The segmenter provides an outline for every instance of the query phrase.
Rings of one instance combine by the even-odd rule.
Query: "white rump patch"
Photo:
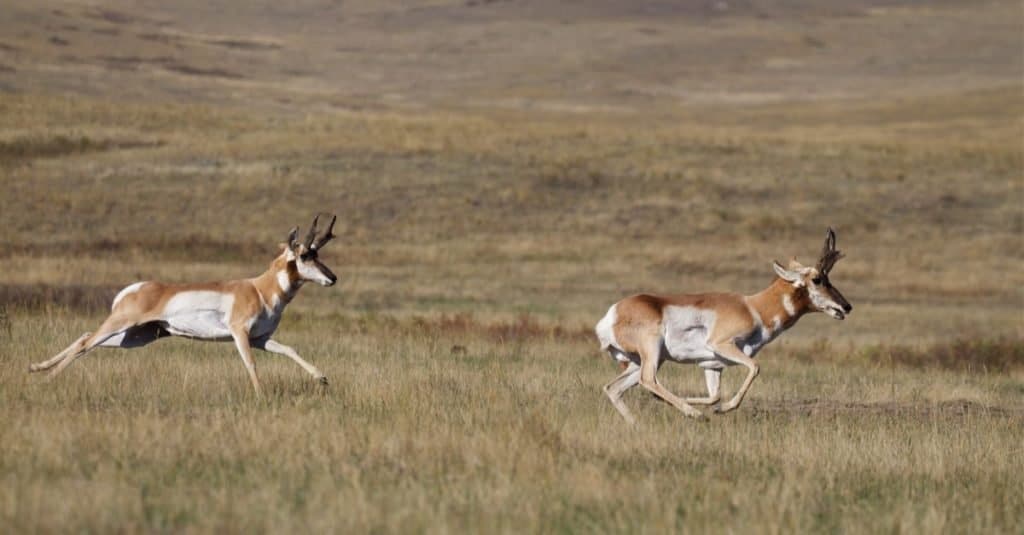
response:
[[[136,282],[126,287],[119,292],[115,297],[113,301],[111,306],[111,310],[114,310],[120,301],[126,296],[136,292],[147,282]]]
[[[614,331],[614,326],[617,320],[616,303],[610,307],[604,317],[599,321],[595,327],[595,331],[602,349],[606,349],[610,347],[618,348],[618,346]]]

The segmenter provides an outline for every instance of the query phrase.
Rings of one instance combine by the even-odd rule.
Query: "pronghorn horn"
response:
[[[308,250],[312,248],[313,241],[316,236],[317,232],[317,227],[319,216],[319,214],[317,214],[314,219],[309,231],[304,240],[303,243]]]
[[[332,232],[334,224],[336,220],[336,215],[332,215],[332,217],[326,231],[323,236],[318,239],[312,247],[314,249],[319,249],[336,236]]]
[[[836,262],[844,256],[840,251],[836,250],[836,234],[830,226],[827,231],[826,239],[816,268],[819,273],[826,275],[828,274]]]

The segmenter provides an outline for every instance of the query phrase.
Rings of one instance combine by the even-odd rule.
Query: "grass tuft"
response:
[[[48,136],[42,135],[24,137],[20,137],[8,140],[0,140],[0,164],[39,158],[55,158],[78,155],[89,153],[137,148],[149,148],[162,146],[161,142],[134,140],[96,139],[87,135],[59,135]]]

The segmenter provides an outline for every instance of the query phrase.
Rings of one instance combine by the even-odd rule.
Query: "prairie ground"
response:
[[[1020,431],[1024,422],[1024,96],[1024,16],[1012,2],[714,2],[698,8],[651,0],[642,2],[364,2],[209,6],[199,2],[10,3],[0,25],[0,423],[0,523],[18,532],[114,531],[637,532],[1017,532],[1024,510]],[[591,328],[611,303],[634,292],[755,291],[771,282],[771,259],[813,261],[828,225],[836,228],[843,258],[831,278],[856,308],[845,322],[810,315],[758,355],[763,369],[741,409],[699,424],[636,389],[625,396],[640,424],[627,428],[599,389],[618,369],[597,347]],[[322,255],[341,280],[335,288],[305,288],[288,310],[277,337],[325,371],[332,383],[323,389],[285,358],[256,355],[267,397],[256,400],[232,345],[169,339],[135,351],[96,350],[50,383],[25,371],[100,323],[118,289],[136,280],[199,281],[254,276],[265,268],[292,225],[306,226],[317,211],[338,213],[337,238]],[[669,364],[660,373],[672,391],[694,395],[704,388],[697,368]],[[740,371],[725,372],[726,396],[739,385]]]
[[[599,388],[616,373],[586,337],[514,324],[482,326],[466,322],[403,322],[384,318],[288,317],[280,336],[328,373],[332,384],[323,390],[293,364],[280,357],[257,357],[267,396],[257,402],[231,345],[165,339],[137,352],[99,352],[85,357],[51,384],[24,374],[24,364],[91,326],[79,315],[51,312],[14,318],[2,368],[3,466],[0,499],[5,525],[16,531],[216,531],[459,532],[463,531],[618,532],[714,531],[931,531],[1014,532],[1022,511],[1019,434],[1023,417],[1019,343],[996,350],[1015,352],[1017,367],[1010,371],[948,370],[932,365],[914,367],[829,351],[824,359],[783,348],[765,349],[763,372],[742,408],[704,423],[682,419],[674,409],[636,391],[626,396],[640,423],[626,428]],[[702,375],[694,368],[665,366],[665,381],[678,392],[698,393]],[[726,373],[727,387],[736,387],[739,376]]]

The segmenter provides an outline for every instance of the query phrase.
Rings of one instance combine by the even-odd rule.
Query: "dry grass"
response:
[[[92,287],[110,291],[136,279],[200,280],[251,276],[263,268],[286,231],[319,210],[341,213],[340,236],[327,258],[340,269],[346,288],[329,306],[393,314],[466,313],[506,318],[526,313],[573,326],[592,323],[612,298],[638,291],[725,289],[753,292],[768,282],[770,259],[814,256],[826,224],[838,228],[840,247],[848,253],[833,277],[866,318],[839,326],[817,321],[807,334],[878,343],[984,329],[1021,335],[1018,309],[1024,294],[1021,195],[1021,152],[999,140],[986,147],[949,150],[945,139],[916,138],[914,143],[857,141],[869,128],[853,125],[839,137],[768,134],[757,125],[710,130],[688,122],[624,124],[599,116],[505,116],[450,114],[343,113],[309,119],[264,118],[204,107],[117,107],[102,101],[5,96],[2,129],[22,130],[36,115],[42,125],[64,122],[86,135],[118,129],[118,139],[145,139],[158,145],[61,157],[8,160],[6,192],[19,203],[0,215],[9,237],[0,255],[5,293],[13,296],[51,287]],[[1016,96],[996,92],[990,97],[1020,107]],[[319,294],[308,300],[313,308],[328,306]],[[937,119],[928,132],[949,127]]]
[[[0,478],[0,522],[17,531],[583,531],[614,532],[717,531],[1013,531],[1024,509],[1020,496],[1021,330],[1020,153],[1000,143],[949,151],[947,142],[861,141],[867,126],[816,139],[731,125],[709,131],[687,124],[622,125],[602,118],[366,113],[299,119],[256,117],[200,107],[119,111],[104,101],[0,96],[7,110],[0,124],[26,139],[57,139],[65,130],[29,124],[66,123],[89,139],[146,140],[146,145],[6,158],[6,193],[18,201],[0,214],[7,238],[0,260],[6,329],[0,356]],[[764,371],[740,411],[702,425],[683,420],[668,407],[634,391],[626,398],[642,418],[640,427],[626,430],[599,390],[616,372],[589,337],[590,327],[611,301],[637,290],[757,289],[768,281],[770,259],[814,255],[826,224],[836,225],[847,254],[832,277],[857,308],[846,323],[811,316],[762,354]],[[138,279],[201,280],[250,276],[261,270],[288,228],[319,210],[337,211],[344,221],[325,257],[343,279],[338,289],[305,289],[287,315],[279,336],[327,372],[333,384],[320,391],[294,365],[272,356],[258,359],[269,399],[254,401],[231,345],[166,341],[129,353],[97,351],[49,385],[23,372],[28,362],[46,358],[95,324],[118,287]],[[699,392],[699,374],[690,367],[666,367],[666,380],[677,392]]]
[[[597,387],[616,373],[588,340],[542,334],[497,340],[489,330],[447,320],[431,324],[382,319],[349,323],[303,317],[286,320],[281,336],[329,374],[332,386],[320,391],[294,364],[270,355],[257,360],[269,394],[264,402],[254,400],[231,345],[168,340],[135,352],[99,351],[82,360],[52,384],[23,374],[23,365],[52,351],[90,325],[79,317],[55,312],[15,318],[0,369],[0,415],[4,419],[0,518],[15,531],[62,531],[70,527],[92,531],[479,531],[803,531],[1013,531],[1021,514],[1018,431],[1023,420],[1019,372],[958,374],[925,368],[898,371],[858,362],[804,363],[788,359],[785,351],[765,350],[765,370],[742,410],[702,425],[684,420],[669,407],[635,391],[626,399],[640,414],[641,426],[626,429]],[[665,379],[677,391],[697,392],[700,374],[692,367],[668,366]]]
[[[14,1],[0,20],[0,410],[0,525],[14,532],[680,532],[1017,532],[1023,512],[1020,430],[1024,421],[1024,270],[1024,109],[1019,5],[1013,2],[791,1],[707,2],[353,2],[326,6],[238,3],[227,18],[201,3],[78,5]],[[761,353],[762,373],[739,411],[698,425],[637,390],[626,396],[641,425],[627,430],[600,391],[617,368],[597,350],[590,329],[612,301],[637,291],[759,290],[771,279],[770,260],[814,256],[828,224],[837,228],[844,258],[831,277],[856,308],[846,322],[811,316]],[[268,397],[256,401],[232,346],[167,339],[133,352],[96,351],[50,384],[24,372],[97,324],[117,290],[135,280],[199,281],[252,276],[262,270],[289,229],[320,210],[339,213],[338,235],[323,257],[342,279],[335,289],[305,288],[284,319],[279,336],[329,375],[331,387],[321,390],[286,358],[256,357]],[[663,379],[676,392],[701,392],[701,374],[693,367],[665,366]],[[740,378],[727,371],[727,393]]]

